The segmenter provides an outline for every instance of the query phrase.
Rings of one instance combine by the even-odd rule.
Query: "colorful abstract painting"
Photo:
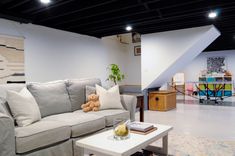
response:
[[[0,84],[11,83],[25,83],[24,60],[24,39],[22,38],[8,36],[0,35]]]
[[[225,62],[225,57],[208,57],[207,60],[207,67],[208,73],[214,73],[212,72],[219,73],[224,73],[226,69]]]

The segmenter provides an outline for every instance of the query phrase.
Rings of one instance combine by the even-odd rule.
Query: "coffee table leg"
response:
[[[147,147],[146,146],[146,150],[151,151],[157,154],[162,154],[160,155],[168,156],[168,135],[165,135],[162,139],[162,148],[150,145]]]
[[[168,155],[168,135],[167,135],[163,137],[162,144],[162,154]]]
[[[80,156],[84,156],[84,148],[80,147],[78,147],[79,155]]]

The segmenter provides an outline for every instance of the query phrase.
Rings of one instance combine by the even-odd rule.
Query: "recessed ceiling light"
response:
[[[213,19],[217,17],[218,13],[214,11],[211,11],[208,15],[209,18]]]
[[[50,0],[40,0],[41,3],[46,4],[48,4],[52,1]]]
[[[132,29],[132,27],[130,26],[126,26],[126,30],[128,31],[131,31]]]

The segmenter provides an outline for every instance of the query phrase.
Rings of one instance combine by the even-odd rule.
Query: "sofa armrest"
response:
[[[15,156],[15,142],[14,121],[8,116],[2,113],[0,113],[0,156]]]
[[[135,121],[135,114],[136,110],[137,100],[136,96],[130,95],[121,95],[121,102],[124,108],[130,112],[130,117],[131,121]]]

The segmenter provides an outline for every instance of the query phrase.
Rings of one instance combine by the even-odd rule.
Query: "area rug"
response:
[[[169,134],[168,141],[168,151],[170,156],[235,156],[235,141],[221,141],[205,138],[207,137],[197,137],[189,135],[171,134]],[[162,143],[159,141],[153,144],[160,146],[158,145]]]
[[[190,135],[183,135],[170,133],[168,137],[168,151],[169,155],[167,156],[235,156],[235,141],[221,141],[205,138],[207,137],[198,137]],[[161,140],[160,140],[156,142],[151,145],[161,147]],[[161,156],[163,155],[156,155],[154,153],[153,156]],[[146,155],[137,154],[137,155],[146,156]],[[98,155],[92,155],[95,156],[100,156]],[[147,156],[152,156],[152,154],[150,155]],[[85,155],[88,156],[90,155]]]

